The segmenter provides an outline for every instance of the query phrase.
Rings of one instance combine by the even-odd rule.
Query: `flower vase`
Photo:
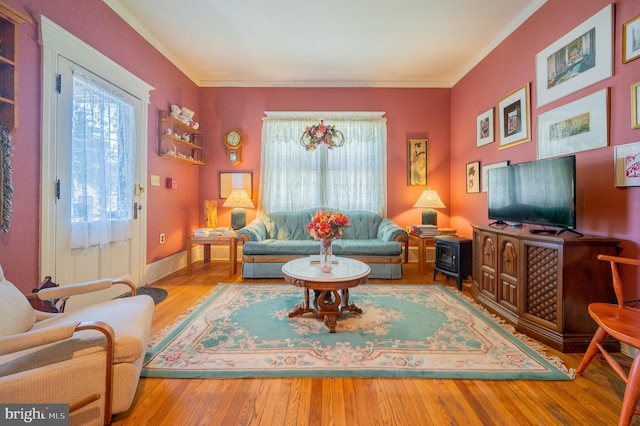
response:
[[[333,240],[331,239],[321,239],[321,247],[319,268],[320,268],[322,272],[330,272],[333,268],[332,244]]]

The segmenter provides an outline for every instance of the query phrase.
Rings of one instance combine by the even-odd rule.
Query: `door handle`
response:
[[[134,202],[133,205],[133,218],[134,220],[138,219],[138,211],[141,210],[142,210],[142,204],[141,206],[138,202]]]

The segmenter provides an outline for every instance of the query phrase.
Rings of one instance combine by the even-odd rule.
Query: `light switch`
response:
[[[157,175],[150,175],[150,182],[151,186],[160,186],[160,177]]]

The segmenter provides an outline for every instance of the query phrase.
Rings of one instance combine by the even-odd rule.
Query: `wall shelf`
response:
[[[32,22],[30,17],[19,12],[0,2],[0,124],[5,125],[11,134],[17,126],[17,107],[16,103],[17,95],[17,81],[18,73],[16,64],[17,50],[17,25],[23,23],[28,23]]]
[[[160,111],[159,117],[160,129],[159,143],[158,152],[161,157],[179,161],[194,165],[205,165],[206,163],[203,151],[202,138],[202,133],[190,126],[175,118],[170,116],[166,111]]]

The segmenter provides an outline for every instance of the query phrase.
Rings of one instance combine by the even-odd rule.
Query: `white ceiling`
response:
[[[193,81],[201,87],[268,87],[273,86],[312,87],[451,87],[496,46],[541,6],[545,0],[241,0],[103,0]]]

